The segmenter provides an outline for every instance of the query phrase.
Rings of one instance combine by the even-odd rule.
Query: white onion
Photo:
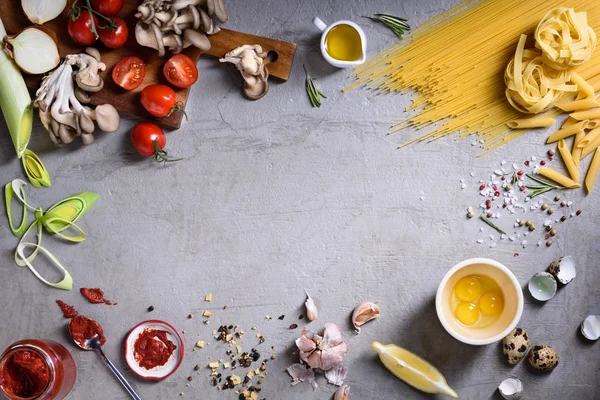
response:
[[[55,68],[60,62],[60,57],[57,45],[52,32],[40,27],[28,27],[16,35],[5,37],[6,49],[15,62],[23,72],[30,74],[41,74],[49,71]]]
[[[30,21],[35,24],[42,24],[55,18],[60,15],[65,8],[68,0],[21,0],[22,7],[25,14]]]

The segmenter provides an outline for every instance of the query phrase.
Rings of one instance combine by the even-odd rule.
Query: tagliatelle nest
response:
[[[578,66],[589,60],[596,46],[596,35],[593,29],[587,23],[587,12],[576,12],[571,8],[560,7],[552,10],[546,14],[537,27],[535,31],[536,47],[542,51],[544,60],[548,65],[556,69],[564,70]]]
[[[527,35],[521,35],[514,59],[510,61],[505,71],[506,96],[510,104],[519,111],[525,113],[536,114],[551,108],[564,93],[578,90],[576,86],[566,84],[570,79],[570,72],[563,70],[559,70],[547,65],[540,51],[535,49],[524,49]]]

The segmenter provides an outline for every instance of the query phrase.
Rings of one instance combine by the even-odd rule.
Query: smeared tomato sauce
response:
[[[49,382],[49,373],[48,366],[42,356],[35,351],[31,350],[18,350],[11,355],[4,365],[2,371],[0,371],[0,385],[4,391],[16,397],[27,398],[38,396],[44,392]]]
[[[100,338],[100,344],[104,345],[106,341],[103,331],[102,327],[94,320],[90,318],[83,316],[79,315],[72,319],[69,325],[69,330],[72,337],[79,345],[84,346],[86,341],[91,338],[96,334],[98,334]]]
[[[140,367],[147,369],[151,369],[160,366],[165,365],[177,347],[174,343],[167,338],[168,332],[163,330],[149,329],[144,329],[139,335],[134,344],[134,357]]]
[[[62,311],[65,318],[69,319],[75,317],[78,313],[76,309],[72,306],[71,306],[60,300],[56,300],[56,302]]]
[[[110,301],[105,299],[103,291],[99,288],[80,288],[80,292],[89,302],[97,304],[104,303],[110,305],[114,304]]]

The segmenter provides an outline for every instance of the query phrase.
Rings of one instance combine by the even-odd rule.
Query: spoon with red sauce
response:
[[[76,316],[71,321],[69,325],[69,331],[76,345],[85,350],[92,350],[97,352],[105,363],[128,392],[133,399],[137,400],[141,400],[141,398],[114,365],[106,356],[102,350],[101,345],[105,343],[106,339],[104,336],[102,327],[93,319],[83,316]]]

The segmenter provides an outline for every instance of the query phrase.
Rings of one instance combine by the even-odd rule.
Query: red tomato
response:
[[[140,84],[144,81],[146,70],[143,60],[135,56],[131,56],[123,59],[116,64],[112,72],[112,78],[115,83],[126,90],[133,90],[140,86]]]
[[[91,4],[93,9],[99,13],[108,16],[118,15],[124,4],[124,0],[91,0]]]
[[[110,26],[104,29],[100,29],[98,30],[101,42],[106,46],[113,49],[123,46],[127,40],[129,35],[129,30],[125,22],[121,19],[117,17],[111,17],[114,21],[114,26]]]
[[[164,75],[171,85],[181,88],[187,88],[194,84],[198,78],[198,69],[192,60],[187,56],[183,54],[176,54],[169,59],[164,66],[163,71]]]
[[[162,150],[166,144],[166,138],[163,131],[155,124],[148,122],[141,122],[135,125],[131,133],[132,144],[137,152],[144,157],[149,157],[157,154],[158,152],[155,146],[155,142],[159,150]]]
[[[176,102],[176,95],[174,90],[165,85],[158,84],[154,84],[146,87],[142,90],[140,102],[145,109],[153,116],[161,118],[170,115],[172,112],[177,111],[185,113],[181,107]]]
[[[97,40],[92,30],[92,19],[90,19],[90,14],[86,9],[81,9],[79,15],[76,20],[69,18],[68,25],[68,33],[72,40],[79,45],[86,46],[92,45]],[[98,26],[98,19],[93,15],[93,22],[97,29]]]

